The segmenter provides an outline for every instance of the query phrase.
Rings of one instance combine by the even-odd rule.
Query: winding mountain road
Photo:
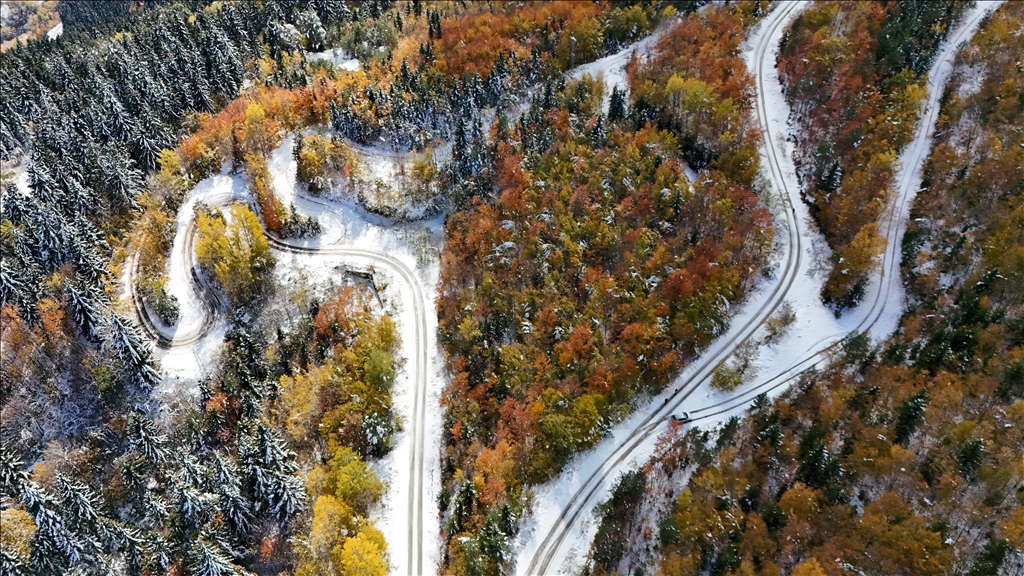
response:
[[[780,87],[775,66],[778,42],[786,25],[808,2],[784,2],[765,18],[749,46],[757,85],[756,109],[763,130],[765,173],[786,204],[778,215],[782,252],[776,277],[765,284],[734,320],[734,325],[677,379],[663,395],[612,431],[608,440],[582,457],[595,463],[579,474],[565,473],[551,483],[553,498],[540,503],[534,529],[522,537],[516,573],[530,575],[557,573],[576,548],[589,542],[589,530],[580,526],[588,513],[608,496],[613,480],[651,450],[654,440],[668,427],[668,416],[688,407],[696,391],[703,391],[715,367],[755,334],[787,298],[793,297],[794,284],[809,276],[813,263],[807,253],[817,232],[809,227],[791,159],[783,140],[789,107],[778,105]],[[878,277],[873,282],[866,301],[838,331],[807,345],[794,361],[726,398],[689,409],[693,420],[709,426],[746,406],[756,395],[782,387],[826,357],[849,331],[868,332],[879,339],[892,330],[892,311],[902,307],[902,288],[899,272],[899,248],[909,207],[920,184],[922,166],[929,152],[942,92],[957,45],[971,37],[986,12],[1001,2],[982,2],[970,9],[943,45],[929,74],[930,94],[914,139],[901,156],[903,165],[897,177],[897,195],[879,221],[888,243]],[[436,572],[423,543],[435,540],[423,527],[433,502],[426,496],[425,479],[437,464],[435,455],[427,456],[426,420],[429,356],[428,314],[434,309],[416,273],[405,262],[385,252],[335,243],[327,245],[281,239],[267,234],[272,249],[278,253],[372,265],[400,279],[401,302],[409,304],[413,318],[410,347],[412,394],[408,464],[407,527],[405,543],[390,537],[395,573],[423,574]],[[210,337],[221,309],[214,290],[195,272],[198,268],[194,250],[195,224],[190,219],[181,242],[176,241],[173,250],[180,251],[170,273],[186,280],[193,304],[198,302],[200,318],[181,334],[154,320],[133,287],[138,261],[134,255],[128,264],[132,303],[145,333],[163,350],[190,350],[198,357],[198,345]],[[247,198],[237,192],[202,198],[208,204],[222,206]],[[323,215],[334,211],[332,203],[301,195],[300,208],[318,204]]]
[[[880,218],[880,225],[887,243],[872,293],[869,297],[870,305],[862,304],[854,314],[861,315],[851,333],[867,332],[879,339],[887,337],[893,327],[879,325],[882,319],[902,310],[903,289],[900,271],[902,240],[911,205],[921,185],[923,168],[931,149],[943,91],[951,72],[952,62],[960,45],[970,40],[985,16],[1004,2],[1004,0],[981,1],[966,13],[960,23],[944,42],[929,72],[928,78],[929,96],[913,140],[901,154],[901,167],[897,175],[895,189],[897,193]],[[698,409],[691,414],[694,420],[705,420],[731,411],[749,402],[760,393],[768,392],[788,382],[827,357],[838,345],[837,340],[847,333],[830,335],[812,345],[800,359],[782,371],[746,390],[728,401]],[[762,79],[759,67],[758,80]]]
[[[432,571],[433,567],[424,567],[424,551],[425,486],[428,463],[425,452],[428,363],[428,312],[432,312],[432,307],[415,272],[401,260],[383,252],[342,245],[311,246],[305,241],[291,242],[263,231],[273,251],[301,256],[324,257],[364,266],[368,264],[392,274],[401,280],[401,301],[410,304],[413,317],[411,367],[413,407],[408,421],[411,434],[408,466],[409,486],[407,505],[408,522],[405,565],[396,567],[400,573],[420,574]],[[185,276],[192,294],[191,301],[200,305],[202,317],[195,327],[181,334],[174,332],[155,321],[134,288],[134,277],[137,273],[137,255],[130,262],[129,282],[132,303],[144,332],[160,348],[167,350],[191,350],[213,330],[220,309],[215,290],[200,278],[194,249],[195,227],[194,219],[189,220],[183,241],[172,248],[181,251],[181,261],[188,265],[174,268],[171,273]],[[223,194],[202,198],[207,205],[224,208],[233,202],[248,199],[237,194]],[[301,201],[318,204],[330,211],[330,204],[304,195]],[[390,544],[399,544],[390,538]]]
[[[775,67],[778,45],[786,25],[809,4],[804,1],[781,3],[761,24],[751,44],[757,88],[757,115],[762,128],[767,175],[784,200],[783,215],[787,237],[779,276],[750,303],[752,310],[721,337],[658,398],[633,418],[611,434],[611,440],[596,447],[580,468],[586,468],[590,473],[569,472],[552,481],[556,486],[572,484],[567,502],[555,513],[540,518],[534,531],[522,539],[517,573],[523,575],[554,574],[581,558],[581,546],[587,546],[595,527],[584,527],[587,514],[608,497],[614,480],[650,452],[654,441],[669,425],[669,416],[687,407],[686,401],[699,389],[703,390],[716,366],[730,357],[735,348],[753,336],[786,298],[800,275],[810,276],[811,259],[804,254],[817,232],[807,227],[805,213],[791,158],[785,149],[784,131],[789,115],[789,106],[780,106],[780,84]],[[895,327],[889,320],[902,306],[903,295],[899,267],[902,236],[910,206],[921,183],[921,171],[929,152],[942,94],[958,45],[971,38],[985,14],[1002,2],[982,2],[970,9],[942,45],[929,74],[929,97],[912,143],[901,154],[902,165],[897,177],[896,195],[879,222],[888,242],[878,276],[873,282],[866,302],[850,314],[844,330],[823,338],[811,345],[789,366],[719,402],[705,403],[690,411],[692,420],[710,426],[743,408],[759,394],[770,392],[788,383],[832,353],[846,334],[867,332],[876,338],[884,338]],[[555,504],[567,494],[564,490],[552,489],[540,506]]]

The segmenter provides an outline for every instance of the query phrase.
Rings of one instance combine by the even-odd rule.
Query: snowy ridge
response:
[[[902,165],[897,178],[897,194],[879,223],[888,242],[880,273],[871,282],[863,305],[837,320],[820,302],[822,280],[815,271],[812,247],[824,244],[801,200],[792,159],[792,145],[785,140],[789,112],[775,68],[779,40],[787,25],[808,3],[791,1],[775,7],[744,46],[744,58],[757,78],[757,110],[764,134],[763,167],[776,194],[782,195],[782,214],[775,213],[782,254],[782,271],[778,277],[758,287],[732,320],[732,327],[658,397],[612,430],[607,439],[578,458],[562,476],[536,489],[533,516],[527,521],[516,544],[520,559],[516,574],[576,573],[581,568],[598,525],[590,510],[607,498],[619,475],[648,459],[660,434],[668,428],[668,415],[687,411],[701,427],[712,427],[734,415],[739,415],[759,393],[779,394],[798,374],[822,361],[846,334],[866,331],[877,341],[894,331],[903,307],[903,291],[899,270],[899,248],[909,208],[920,184],[922,166],[929,152],[943,86],[948,79],[957,45],[971,37],[986,12],[1001,2],[982,2],[969,11],[943,44],[930,71],[930,96],[913,141],[901,154]],[[765,375],[731,393],[718,392],[708,386],[713,368],[746,342],[756,343],[755,373]],[[771,345],[763,344],[763,324],[784,299],[792,304],[797,316],[788,336]]]

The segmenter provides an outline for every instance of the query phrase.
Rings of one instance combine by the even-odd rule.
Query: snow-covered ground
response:
[[[428,153],[437,166],[451,159],[451,142],[439,142],[437,147],[423,152],[393,150],[361,145],[351,141],[345,141],[353,151],[358,168],[358,183],[356,189],[365,208],[392,214],[395,218],[405,221],[423,220],[438,211],[439,191],[414,199],[410,193],[414,188],[413,168],[417,162],[427,159]],[[357,195],[330,193],[330,198],[337,200],[354,200]]]
[[[614,87],[618,87],[627,97],[628,103],[629,88],[625,68],[635,53],[639,59],[643,59],[650,54],[659,41],[678,19],[674,18],[664,22],[650,35],[617,52],[589,63],[576,67],[568,74],[571,79],[578,79],[588,75],[596,79],[602,79],[605,85],[605,91],[603,96],[602,109],[607,114],[611,93]]]
[[[873,278],[862,306],[838,319],[820,303],[820,290],[824,278],[815,262],[827,248],[801,199],[792,159],[793,145],[787,140],[789,112],[774,65],[780,38],[788,22],[806,6],[806,2],[784,3],[767,16],[744,46],[744,59],[758,79],[758,112],[765,134],[762,167],[780,201],[774,204],[780,259],[778,276],[761,284],[733,316],[731,328],[661,394],[617,426],[599,446],[579,456],[561,476],[535,489],[532,516],[526,521],[515,544],[518,558],[516,574],[579,573],[598,525],[592,508],[606,499],[619,475],[649,459],[659,436],[668,428],[668,415],[688,412],[698,426],[709,428],[743,412],[758,393],[779,394],[794,376],[824,360],[828,349],[849,333],[867,331],[876,342],[887,337],[896,328],[904,297],[899,270],[899,250],[910,204],[920,185],[922,165],[927,156],[943,86],[947,80],[957,45],[971,37],[984,12],[999,4],[985,1],[970,10],[944,43],[929,74],[931,94],[915,139],[901,155],[902,167],[897,177],[897,197],[881,221],[888,243],[880,275]],[[750,339],[760,343],[765,335],[761,324],[784,299],[792,305],[797,317],[786,336],[773,345],[758,344],[754,365],[757,377],[732,393],[722,393],[709,388],[710,374],[719,361],[726,359],[737,346]]]
[[[22,160],[19,164],[11,168],[11,180],[15,185],[16,189],[23,194],[27,195],[31,193],[31,190],[29,186],[29,179],[27,161]]]
[[[320,52],[307,52],[306,57],[307,61],[312,62],[316,60],[324,60],[333,64],[337,69],[352,72],[361,70],[361,64],[359,60],[352,57],[348,52],[341,48],[335,48]]]
[[[63,34],[63,24],[64,23],[60,22],[49,30],[46,35],[47,39],[54,40]]]

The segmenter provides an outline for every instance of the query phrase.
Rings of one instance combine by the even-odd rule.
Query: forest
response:
[[[726,74],[722,71],[745,69],[738,55],[745,11],[712,8],[672,23],[648,62],[629,64],[629,101],[616,87],[604,112],[601,86],[591,78],[545,83],[516,122],[499,116],[492,128],[494,194],[476,196],[447,219],[438,307],[440,340],[447,353],[453,377],[441,400],[445,409],[442,507],[447,545],[444,572],[448,574],[495,574],[509,567],[509,544],[530,487],[553,477],[575,453],[590,447],[641,398],[657,391],[729,325],[728,303],[740,299],[762,271],[772,239],[771,218],[755,193],[758,130],[751,117],[751,77],[745,73]],[[685,176],[687,164],[701,173],[694,183]]]
[[[295,133],[299,180],[313,194],[359,176],[350,147],[363,144],[417,153],[447,144],[451,156],[417,171],[424,186],[438,190],[454,241],[443,260],[504,246],[487,259],[489,271],[445,267],[444,335],[457,391],[465,382],[465,362],[491,363],[504,382],[472,382],[485,409],[471,415],[452,405],[451,449],[467,472],[449,475],[442,508],[453,553],[444,570],[496,569],[522,510],[521,486],[542,479],[574,452],[593,443],[638,395],[654,391],[728,323],[725,303],[742,297],[763,263],[772,230],[753,190],[757,165],[747,91],[719,77],[698,78],[702,65],[736,63],[738,19],[713,12],[711,40],[723,46],[705,62],[675,61],[678,74],[664,79],[654,67],[634,66],[629,75],[649,100],[637,103],[618,89],[607,95],[595,77],[569,81],[563,74],[649,34],[664,19],[699,8],[700,1],[524,4],[280,1],[243,3],[191,0],[173,2],[57,2],[64,33],[52,40],[24,40],[5,52],[0,67],[0,159],[27,172],[28,193],[23,195],[5,171],[0,276],[3,351],[0,480],[4,529],[0,557],[4,574],[108,573],[113,567],[131,574],[382,574],[388,572],[387,542],[372,520],[385,487],[372,464],[388,452],[399,423],[391,407],[391,384],[400,365],[397,328],[363,289],[332,285],[297,291],[276,281],[268,237],[316,237],[321,228],[275,196],[267,157],[289,133]],[[231,327],[193,398],[155,399],[161,368],[153,359],[149,327],[137,325],[121,296],[132,291],[165,327],[177,323],[180,304],[164,288],[176,216],[193,185],[222,172],[241,174],[253,202],[195,208],[195,251],[200,279]],[[551,261],[529,273],[530,299],[461,319],[451,303],[476,296],[474,275],[508,278],[541,252]],[[527,412],[526,373],[503,368],[528,352],[527,345],[544,349],[523,430],[494,444],[499,409]],[[354,73],[306,55],[325,48],[342,48],[360,62]],[[549,444],[523,476],[507,469],[541,433]],[[713,110],[679,99],[690,89],[715,97]],[[510,248],[507,237],[518,227],[538,241]],[[479,531],[481,547],[468,555],[457,544]],[[526,342],[506,342],[512,329],[538,335]],[[686,162],[706,176],[694,184],[685,179]],[[474,465],[480,440],[489,444],[480,466]],[[587,286],[597,296],[578,300],[575,290]],[[574,326],[576,313],[593,314],[593,321]],[[526,225],[542,215],[546,224],[533,231]],[[709,132],[696,116],[719,122]],[[311,127],[329,135],[301,137]]]
[[[429,300],[437,319],[440,452],[422,455],[438,467],[439,574],[506,574],[515,568],[515,545],[537,486],[553,479],[690,365],[728,328],[737,307],[774,272],[775,228],[770,187],[762,175],[754,80],[741,58],[742,43],[770,8],[760,0],[709,5],[703,0],[500,2],[356,0],[47,0],[35,11],[17,9],[0,60],[0,519],[0,575],[383,575],[395,567],[380,520],[389,492],[388,459],[402,440],[402,344],[416,338],[375,282],[340,270],[297,283],[281,271],[292,257],[280,248],[320,246],[330,221],[304,215],[279,191],[281,148],[295,162],[294,187],[310,204],[339,200],[361,217],[398,229],[415,219],[433,220],[444,239]],[[714,430],[675,426],[646,465],[623,476],[597,514],[598,533],[586,559],[586,574],[631,573],[638,546],[648,546],[647,571],[665,574],[1021,574],[1024,539],[1020,426],[1024,426],[1024,247],[1021,4],[1007,3],[960,52],[902,250],[907,306],[896,334],[879,346],[856,334],[782,397],[760,397],[745,415]],[[884,241],[877,228],[927,90],[927,70],[941,40],[968,8],[968,2],[885,2],[817,2],[795,19],[781,43],[779,69],[794,116],[797,164],[805,199],[833,254],[821,298],[837,315],[858,304]],[[188,235],[187,279],[219,326],[214,347],[193,349],[204,376],[181,384],[155,359],[189,309],[172,294],[172,247]],[[650,49],[628,57],[622,86],[578,69],[649,37]],[[197,203],[193,191],[217,178],[235,181],[245,193],[225,203]],[[376,156],[408,160],[392,186],[380,179]],[[657,530],[642,531],[649,510],[657,510]],[[784,308],[768,331],[795,321]],[[57,17],[63,32],[45,37]]]
[[[396,327],[362,288],[308,287],[301,298],[275,281],[264,226],[282,235],[315,235],[317,224],[285,210],[269,190],[265,159],[286,121],[328,121],[329,108],[302,57],[304,38],[281,37],[279,28],[316,19],[329,24],[333,41],[356,22],[378,19],[389,4],[365,3],[348,13],[337,3],[219,3],[61,2],[56,6],[66,30],[56,41],[30,41],[5,52],[1,63],[0,153],[6,163],[27,165],[29,194],[20,193],[5,171],[0,276],[2,327],[2,417],[0,573],[9,574],[222,574],[296,571],[305,574],[386,574],[386,543],[369,516],[384,486],[368,463],[388,452],[398,423],[391,409],[391,384],[400,364]],[[224,160],[235,161],[257,194],[256,211],[239,203],[224,211],[205,206],[197,218],[197,257],[232,324],[195,397],[155,399],[151,394],[162,380],[147,337],[120,301],[125,267],[137,266],[136,289],[164,324],[174,324],[178,306],[162,289],[176,212],[190,186],[219,169]],[[223,113],[219,148],[206,147],[203,139],[219,110]],[[267,96],[237,97],[257,80]]]
[[[1019,57],[1023,50],[1024,5],[1009,2],[984,22],[978,35],[958,53],[953,76],[943,95],[937,134],[901,250],[909,303],[895,335],[876,346],[864,335],[849,336],[827,364],[807,373],[775,401],[761,395],[744,415],[711,430],[677,427],[661,438],[654,458],[619,479],[610,499],[597,510],[599,526],[585,572],[589,574],[630,574],[646,545],[654,551],[644,569],[663,575],[775,575],[916,574],[1013,575],[1024,573],[1024,444],[1019,430],[1024,424],[1024,259],[1024,220],[1021,216],[1024,187],[1024,89]],[[653,531],[640,515],[639,510],[655,510]]]
[[[857,305],[863,297],[869,275],[886,243],[878,231],[879,217],[893,193],[897,154],[908,144],[919,119],[919,106],[926,93],[926,73],[939,43],[967,6],[967,2],[829,2],[817,3],[799,15],[783,37],[778,65],[796,126],[797,150],[795,158],[802,181],[804,197],[832,251],[828,278],[822,290],[822,299],[838,314]]]

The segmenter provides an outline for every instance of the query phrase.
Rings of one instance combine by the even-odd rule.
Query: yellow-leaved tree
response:
[[[244,205],[235,202],[229,210],[229,220],[220,211],[204,209],[197,216],[198,238],[196,244],[196,253],[201,265],[212,274],[215,281],[225,292],[234,308],[255,304],[266,295],[270,273],[277,262],[271,253],[259,218]]]
[[[333,446],[334,455],[326,464],[312,469],[307,479],[309,494],[316,497],[309,536],[299,549],[299,565],[296,576],[327,576],[387,573],[386,542],[383,536],[368,519],[369,508],[382,496],[384,487],[374,472],[353,450],[344,446]]]
[[[823,300],[838,312],[854,305],[862,298],[866,287],[869,273],[876,263],[886,244],[886,239],[879,235],[877,225],[873,222],[863,226],[850,243],[833,252],[833,267],[822,290]]]
[[[22,562],[28,562],[31,556],[32,544],[36,530],[34,519],[25,511],[17,508],[10,508],[0,511],[0,523],[4,527],[0,532],[0,542],[5,552]]]
[[[346,540],[341,552],[341,564],[343,569],[342,574],[346,576],[383,576],[387,574],[387,564],[382,553],[386,546],[384,538],[380,531],[370,525],[361,530],[353,537]]]
[[[790,576],[825,576],[825,573],[816,558],[811,557],[794,568],[794,569]]]

